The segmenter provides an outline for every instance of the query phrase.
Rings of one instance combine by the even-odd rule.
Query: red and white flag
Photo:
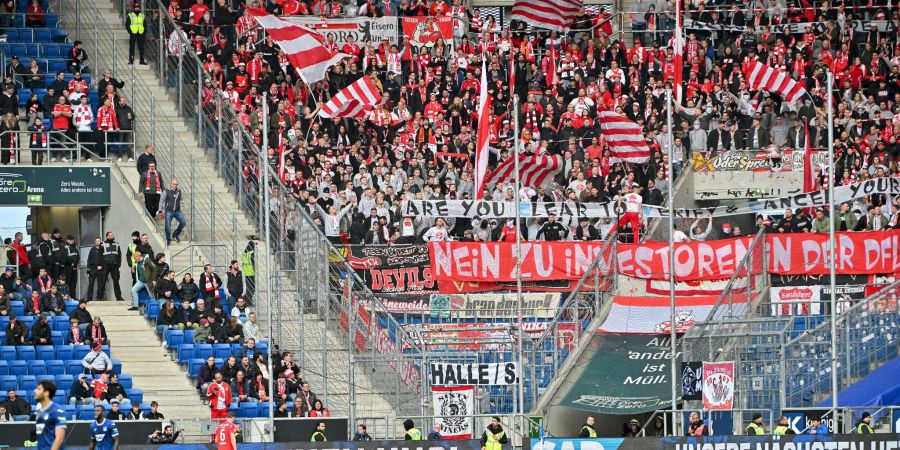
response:
[[[327,69],[350,55],[332,51],[325,47],[323,36],[315,31],[303,26],[298,25],[270,14],[263,9],[253,8],[246,8],[247,12],[254,17],[279,46],[284,50],[288,60],[295,68],[305,83],[311,84],[324,79]]]
[[[801,84],[792,79],[787,72],[772,67],[755,60],[748,60],[743,63],[743,73],[750,89],[755,90],[759,90],[771,93],[776,93],[789,103],[794,103],[807,93]]]
[[[650,150],[640,126],[614,111],[600,111],[598,115],[601,131],[609,145],[611,162],[625,162],[642,163],[648,161],[650,157]]]
[[[543,185],[556,173],[562,168],[562,159],[559,155],[554,156],[545,154],[539,155],[526,156],[518,154],[520,179],[523,187],[535,187]],[[515,158],[509,158],[503,162],[487,177],[485,186],[500,183],[512,183],[515,179]]]
[[[490,111],[492,107],[488,90],[486,63],[483,58],[479,96],[478,123],[476,151],[475,166],[475,199],[481,199],[483,195],[483,191],[486,185],[486,179],[489,160],[489,149],[491,125],[489,119]]]
[[[349,117],[358,118],[363,117],[376,105],[381,101],[381,96],[377,88],[368,75],[363,77],[341,90],[326,103],[319,112],[318,115],[325,118],[344,117]]]
[[[681,103],[683,94],[683,55],[685,44],[683,35],[682,12],[682,0],[676,0],[676,23],[673,43],[674,51],[674,71],[673,90],[675,103]]]
[[[813,165],[810,144],[808,121],[804,121],[805,140],[804,163],[804,185],[803,192],[807,193],[816,191],[818,187],[816,169]]]
[[[583,5],[581,0],[516,0],[513,5],[511,19],[519,20],[527,23],[534,27],[558,31],[570,28],[577,14]]]
[[[702,393],[704,409],[711,410],[729,410],[733,408],[735,387],[735,363],[732,361],[724,362],[703,362],[703,382]]]

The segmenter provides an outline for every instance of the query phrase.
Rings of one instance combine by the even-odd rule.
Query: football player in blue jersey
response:
[[[63,450],[66,437],[67,424],[64,411],[61,406],[54,403],[52,399],[56,392],[57,388],[54,382],[47,380],[41,380],[37,385],[34,392],[35,401],[39,404],[39,411],[36,412],[36,433],[38,441],[37,449],[41,450]]]
[[[119,433],[117,427],[113,421],[106,418],[105,409],[104,405],[97,405],[94,409],[95,421],[91,422],[90,428],[91,443],[88,450],[118,450],[119,446]]]

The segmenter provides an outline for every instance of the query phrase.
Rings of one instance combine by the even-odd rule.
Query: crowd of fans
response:
[[[820,166],[819,187],[826,186],[834,172],[841,185],[899,173],[894,115],[900,112],[900,61],[896,30],[898,11],[880,0],[864,6],[823,2],[744,6],[722,2],[686,4],[684,17],[701,23],[685,30],[683,99],[674,107],[674,149],[667,149],[666,90],[674,79],[673,37],[675,2],[637,3],[638,12],[626,14],[635,29],[613,35],[605,13],[581,11],[570,33],[526,31],[526,24],[510,20],[509,27],[456,1],[361,1],[356,4],[299,1],[265,2],[270,13],[333,15],[349,11],[368,16],[451,15],[455,28],[453,45],[413,46],[406,35],[398,43],[337,41],[329,34],[325,46],[352,55],[330,69],[325,80],[309,86],[298,80],[284,53],[245,12],[239,1],[219,0],[211,9],[200,0],[170,2],[167,9],[200,59],[209,74],[204,89],[205,104],[210,107],[218,94],[227,99],[258,144],[268,132],[268,161],[294,196],[334,243],[379,244],[440,239],[485,240],[514,239],[516,227],[526,239],[547,239],[546,220],[534,219],[517,227],[511,221],[450,218],[403,217],[399,206],[404,199],[470,199],[475,197],[473,170],[479,94],[493,96],[490,167],[511,156],[516,133],[523,154],[546,153],[562,156],[562,169],[547,186],[526,187],[516,194],[510,185],[489,186],[483,197],[489,200],[612,202],[639,187],[645,205],[661,205],[669,189],[668,158],[672,154],[675,178],[696,152],[707,158],[729,151],[761,152],[772,159],[788,149],[804,150],[809,126],[809,147],[817,151],[827,148],[825,73],[834,73],[835,147],[837,159],[833,173]],[[611,162],[608,145],[595,118],[599,110],[615,110],[641,125],[652,154],[646,164]],[[364,75],[372,78],[385,100],[363,119],[321,119],[316,111],[341,89]],[[774,95],[750,92],[739,66],[751,58],[791,73],[811,94],[793,105]],[[587,224],[567,222],[560,239],[599,239],[613,228],[608,218]],[[249,187],[258,184],[259,164],[249,159],[243,171]],[[269,93],[269,130],[261,130],[262,92]],[[487,58],[488,93],[478,93],[482,58]],[[871,206],[894,209],[872,197]],[[520,98],[519,110],[513,110],[512,94]],[[867,204],[853,210],[865,217]],[[792,28],[777,25],[816,22]],[[512,129],[518,114],[519,130]]]

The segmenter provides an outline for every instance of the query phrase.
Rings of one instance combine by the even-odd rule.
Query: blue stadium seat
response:
[[[210,356],[214,356],[213,346],[210,344],[194,344],[194,358],[200,358],[204,360]]]
[[[35,359],[42,360],[48,360],[55,359],[56,355],[55,352],[55,348],[51,345],[42,345],[36,347],[36,354]]]
[[[195,358],[188,361],[188,375],[192,378],[198,377],[200,367],[206,363],[204,359]]]
[[[268,416],[269,406],[269,402],[259,402],[255,405],[257,405],[258,409],[256,416],[257,417],[266,417]]]
[[[258,407],[256,403],[244,403],[239,406],[240,413],[238,414],[240,417],[244,417],[249,418],[256,417],[258,412]]]
[[[0,360],[13,361],[17,359],[17,354],[16,347],[12,346],[0,346]]]
[[[60,43],[63,42],[68,38],[68,34],[65,30],[56,28],[58,29],[50,29],[51,37],[51,41]]]
[[[171,349],[177,348],[184,343],[184,335],[183,331],[179,330],[165,330],[167,347]]]
[[[61,374],[56,376],[56,380],[58,388],[69,389],[73,384],[76,376],[65,374]]]
[[[36,357],[36,351],[34,347],[28,346],[20,346],[16,348],[17,352],[17,359],[24,361],[33,361]]]
[[[186,363],[193,359],[194,353],[194,344],[181,344],[177,349],[177,357],[178,361],[182,363]]]
[[[25,303],[22,301],[11,301],[10,304],[12,313],[18,316],[25,316]]]
[[[188,329],[184,330],[184,342],[187,343],[192,343],[196,333],[196,330],[192,329]]]
[[[66,364],[66,373],[71,375],[75,375],[83,373],[83,368],[81,360],[67,360],[65,364]]]
[[[50,29],[33,29],[34,39],[35,42],[53,42],[52,34]]]
[[[126,392],[129,399],[134,403],[141,403],[143,399],[143,392],[139,389],[127,389]]]
[[[18,388],[27,392],[31,392],[35,389],[37,385],[37,381],[36,376],[32,375],[24,375],[19,378]]]
[[[65,308],[67,315],[71,315],[71,314],[78,306],[78,301],[74,300],[68,300],[64,302],[66,306]],[[42,91],[46,94],[46,88]],[[42,90],[37,90],[40,91]]]
[[[52,331],[67,331],[69,328],[70,320],[68,316],[53,316],[51,326]],[[46,94],[46,90],[44,90],[44,94]],[[39,94],[39,98],[43,96]],[[34,92],[37,93],[37,91]]]
[[[47,375],[47,370],[45,362],[42,360],[35,360],[30,362],[28,366],[29,374],[37,376],[43,375]]]
[[[80,344],[78,345],[74,345],[73,348],[73,357],[76,358],[82,358],[88,353],[91,351],[90,347],[86,345]]]
[[[18,381],[18,377],[14,375],[4,375],[0,377],[0,389],[4,394],[10,389],[17,389]]]
[[[113,373],[120,374],[122,373],[122,365],[121,361],[116,359],[112,359]]]
[[[154,321],[154,322],[158,320],[159,315],[160,311],[160,306],[158,302],[154,301],[146,302],[146,317],[150,320]]]
[[[132,389],[133,379],[132,380],[132,375],[128,374],[122,374],[118,376],[118,380],[121,385],[122,385],[124,389],[129,390],[127,389]]]
[[[55,14],[45,14],[45,23],[48,27],[52,28],[56,28],[59,22],[59,16]]]
[[[90,421],[94,419],[94,414],[92,409],[81,409],[77,414],[77,420],[84,421]]]
[[[47,373],[53,375],[64,375],[66,371],[65,362],[62,360],[53,359],[46,361]]]
[[[77,419],[76,411],[76,407],[73,405],[64,405],[60,407],[63,409],[66,418],[73,420]]]
[[[231,344],[213,344],[214,354],[215,358],[219,358],[226,359],[231,356]]]
[[[4,376],[9,375],[9,363],[5,360],[0,359],[0,376]]]
[[[51,333],[52,339],[51,339],[55,347],[56,346],[61,346],[65,345],[66,334],[63,333],[65,332],[57,331],[52,331]]]
[[[56,359],[62,360],[64,361],[71,360],[75,358],[74,353],[74,347],[69,345],[64,345],[62,346],[55,346],[56,350]]]

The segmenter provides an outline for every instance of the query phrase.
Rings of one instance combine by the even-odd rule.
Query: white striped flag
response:
[[[358,118],[363,117],[376,105],[381,101],[381,96],[377,88],[369,76],[363,76],[358,80],[344,88],[335,95],[323,106],[318,115],[325,118],[344,117],[349,117]]]
[[[562,158],[557,155],[549,155],[545,154],[529,156],[518,154],[520,179],[522,187],[537,187],[543,185],[551,177],[561,169],[562,165]],[[486,185],[501,183],[512,183],[515,179],[515,158],[509,158],[504,161],[487,177]]]
[[[683,55],[685,44],[683,34],[682,11],[682,0],[676,0],[676,24],[673,44],[674,48],[674,56],[673,60],[674,66],[674,79],[673,84],[674,98],[675,102],[680,104],[683,96]]]
[[[481,199],[486,185],[485,181],[489,162],[489,141],[491,126],[489,119],[490,111],[492,107],[488,90],[486,63],[486,59],[482,57],[482,67],[479,97],[478,122],[475,167],[475,199]]]
[[[558,31],[570,28],[575,18],[583,5],[581,0],[516,0],[513,5],[511,19],[519,20],[527,23],[534,27]]]
[[[270,14],[263,9],[247,7],[246,11],[253,16],[272,38],[284,51],[290,63],[297,71],[305,83],[311,84],[324,79],[327,69],[350,55],[332,51],[325,47],[322,35],[306,27],[295,24]]]
[[[650,149],[645,140],[644,134],[639,126],[618,113],[611,111],[600,111],[598,115],[601,131],[610,149],[610,162],[625,162],[642,163],[648,161],[650,157]]]
[[[755,60],[748,59],[743,64],[743,73],[750,89],[763,91],[777,94],[790,104],[794,103],[808,93],[801,84],[792,79],[787,72],[772,67]]]

